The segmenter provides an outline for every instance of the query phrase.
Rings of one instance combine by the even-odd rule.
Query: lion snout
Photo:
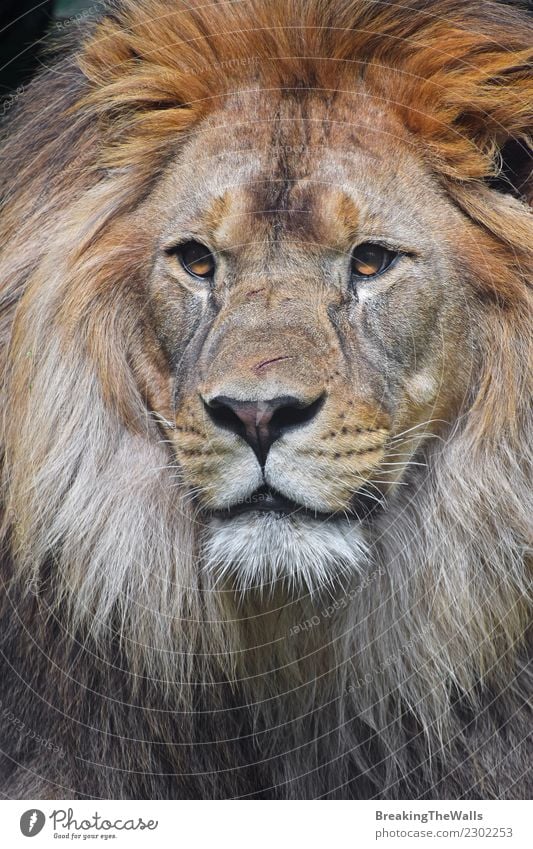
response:
[[[215,427],[225,429],[243,438],[253,450],[261,466],[264,467],[270,448],[284,433],[304,427],[314,420],[324,402],[324,392],[311,400],[304,395],[279,395],[273,398],[255,398],[243,401],[226,395],[219,395],[207,402],[203,399],[206,411]]]

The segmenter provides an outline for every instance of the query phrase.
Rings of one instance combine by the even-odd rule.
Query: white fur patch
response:
[[[417,404],[427,404],[432,402],[435,398],[439,387],[437,382],[431,374],[427,371],[423,371],[408,380],[405,387],[407,392],[413,401]]]

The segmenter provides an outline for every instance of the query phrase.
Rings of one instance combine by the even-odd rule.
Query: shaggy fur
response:
[[[440,798],[523,798],[532,792],[528,781],[531,679],[527,667],[531,517],[531,220],[530,141],[533,95],[531,22],[524,11],[490,1],[410,0],[400,4],[367,0],[251,0],[203,5],[172,0],[124,0],[101,20],[72,35],[72,49],[55,67],[38,78],[13,108],[1,145],[0,354],[3,398],[2,443],[2,792],[8,798]],[[185,380],[185,365],[170,364],[148,317],[146,282],[155,247],[132,229],[137,209],[151,200],[166,169],[192,131],[238,89],[348,90],[362,76],[373,98],[401,124],[440,191],[475,237],[459,268],[474,316],[471,346],[458,354],[474,363],[460,407],[409,454],[412,461],[395,496],[360,529],[348,519],[316,536],[340,569],[287,582],[293,540],[264,524],[264,553],[276,547],[279,561],[259,562],[243,576],[239,540],[230,530],[205,540],[172,443],[172,423],[154,397],[166,394],[166,379]],[[313,565],[307,553],[300,564],[307,576]]]

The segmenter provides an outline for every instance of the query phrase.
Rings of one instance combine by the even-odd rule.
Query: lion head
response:
[[[126,710],[108,705],[110,669],[141,711],[180,710],[189,720],[150,719],[127,752],[131,785],[107,769],[124,757],[107,739],[89,779],[64,764],[35,765],[38,757],[17,748],[7,771],[19,795],[50,795],[52,785],[91,795],[98,781],[110,795],[390,795],[452,794],[514,795],[518,767],[497,765],[506,746],[494,717],[494,692],[515,712],[516,765],[521,757],[524,688],[520,667],[526,628],[530,400],[531,164],[531,24],[523,13],[494,2],[410,1],[405,7],[368,1],[213,4],[127,0],[83,30],[57,69],[37,79],[14,109],[3,144],[2,287],[3,456],[6,617],[25,645],[30,615],[47,663],[61,669],[81,640],[80,677],[87,699],[69,699],[68,681],[50,695],[50,738],[61,706],[76,725],[93,712],[97,728],[126,730]],[[196,768],[186,782],[176,742],[193,748]],[[191,713],[210,714],[208,755]],[[172,768],[164,786],[149,778],[163,756]],[[228,752],[230,775],[217,772],[221,749]],[[468,710],[485,718],[468,731]]]

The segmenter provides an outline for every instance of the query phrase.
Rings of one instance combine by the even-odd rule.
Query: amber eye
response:
[[[355,248],[352,253],[352,274],[354,278],[362,279],[376,276],[382,273],[390,267],[399,254],[378,244],[366,242]]]
[[[193,276],[201,278],[209,278],[213,276],[215,269],[215,260],[212,254],[206,246],[196,241],[189,241],[175,249],[174,252],[178,257],[183,267],[187,273]]]

